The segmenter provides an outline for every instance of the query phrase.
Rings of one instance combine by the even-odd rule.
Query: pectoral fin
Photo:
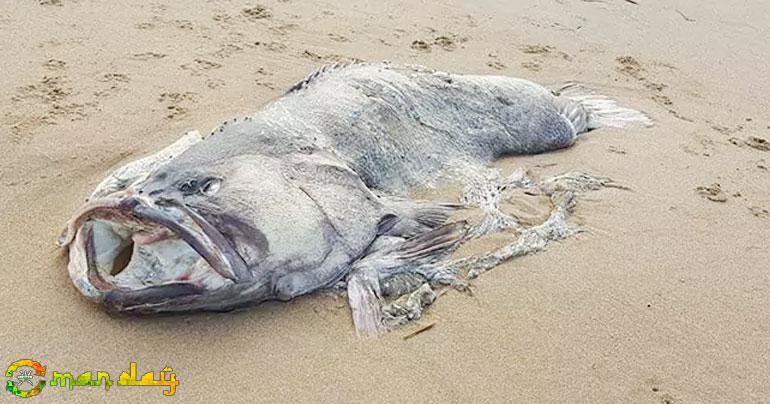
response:
[[[384,331],[381,308],[382,304],[380,286],[376,268],[363,264],[354,267],[348,278],[347,285],[347,293],[353,321],[356,331],[359,336],[376,336]]]
[[[389,225],[381,234],[408,238],[424,233],[442,226],[453,213],[457,210],[463,208],[463,205],[456,203],[440,203],[425,201],[419,201],[389,196],[382,199],[384,205],[392,211],[396,218],[391,218]]]
[[[467,233],[467,223],[463,221],[445,225],[416,237],[371,252],[357,261],[353,263],[347,282],[348,299],[352,312],[352,318],[358,334],[370,336],[380,334],[384,329],[382,321],[382,295],[380,282],[381,274],[397,272],[400,267],[425,265],[435,261],[458,245],[464,240]]]

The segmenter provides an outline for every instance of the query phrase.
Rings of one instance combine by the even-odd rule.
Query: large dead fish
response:
[[[109,175],[68,223],[59,243],[69,248],[69,272],[75,285],[85,296],[116,311],[145,313],[228,309],[272,299],[285,300],[346,281],[348,296],[357,329],[368,334],[381,328],[380,283],[388,275],[407,268],[423,269],[464,240],[468,227],[462,222],[444,224],[458,204],[413,201],[404,197],[407,191],[441,175],[458,162],[479,165],[506,154],[533,154],[569,147],[579,134],[601,126],[622,126],[629,122],[648,120],[642,113],[619,107],[606,98],[581,94],[561,95],[529,81],[507,77],[451,74],[415,67],[400,67],[387,64],[354,64],[323,67],[250,117],[227,122],[204,138],[193,132],[157,154],[132,163]]]

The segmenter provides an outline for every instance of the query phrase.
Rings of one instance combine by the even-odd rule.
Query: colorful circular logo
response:
[[[35,361],[26,359],[14,362],[9,366],[6,372],[6,376],[8,380],[6,384],[6,390],[15,395],[22,398],[32,397],[38,395],[46,385],[46,381],[41,378],[45,376],[46,371],[46,367]]]

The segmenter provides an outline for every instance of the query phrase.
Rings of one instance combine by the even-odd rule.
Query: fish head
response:
[[[69,246],[70,259],[69,271],[74,284],[86,297],[102,303],[113,311],[146,313],[171,311],[224,310],[245,303],[275,298],[273,287],[277,273],[321,263],[331,247],[325,215],[293,180],[282,159],[265,156],[238,156],[202,163],[198,160],[173,162],[158,168],[145,178],[123,189],[90,201],[71,219],[60,243]]]

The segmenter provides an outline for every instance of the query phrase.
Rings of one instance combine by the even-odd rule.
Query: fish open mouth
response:
[[[243,260],[221,233],[199,214],[181,203],[167,202],[160,205],[148,198],[127,194],[97,199],[88,203],[70,220],[60,241],[61,246],[69,246],[70,263],[68,269],[74,284],[87,298],[104,303],[111,308],[121,311],[142,307],[150,311],[154,307],[161,306],[170,300],[193,300],[204,292],[219,289],[226,285],[251,277]]]

